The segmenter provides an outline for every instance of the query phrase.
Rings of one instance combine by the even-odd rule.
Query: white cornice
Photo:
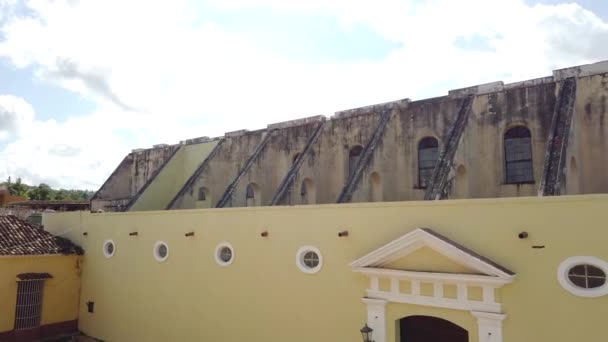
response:
[[[485,285],[492,285],[499,287],[510,283],[514,280],[514,276],[502,277],[468,274],[437,273],[427,272],[408,271],[387,269],[371,268],[362,267],[358,268],[353,268],[354,272],[362,273],[372,277],[387,278],[403,280],[418,280],[424,282],[435,282],[439,281],[448,284],[453,284],[464,283],[468,285],[476,285],[480,286]]]

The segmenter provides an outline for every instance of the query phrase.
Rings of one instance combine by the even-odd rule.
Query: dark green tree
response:
[[[29,192],[29,196],[30,200],[53,200],[54,198],[54,192],[50,187],[49,185],[42,183],[39,186],[33,189]]]
[[[21,178],[17,178],[17,181],[14,183],[10,183],[10,176],[9,179],[9,183],[8,185],[10,194],[16,196],[27,196],[28,194],[29,188],[30,187],[25,184],[22,183]]]

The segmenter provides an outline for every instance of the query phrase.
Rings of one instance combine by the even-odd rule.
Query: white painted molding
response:
[[[296,252],[296,264],[299,269],[303,272],[309,274],[313,274],[318,273],[321,269],[323,265],[323,257],[320,251],[317,247],[311,246],[303,246]],[[319,263],[316,267],[312,268],[308,267],[304,262],[304,257],[307,252],[312,252],[316,253],[319,259]]]
[[[105,240],[102,246],[102,250],[103,254],[106,258],[110,258],[115,255],[116,249],[116,245],[113,240]],[[113,249],[111,253],[108,253],[107,248],[108,244],[109,246],[111,244],[113,247]]]
[[[423,229],[419,228],[385,245],[350,263],[351,268],[382,267],[411,253],[425,246],[434,250],[455,262],[468,267],[482,274],[499,278],[510,279],[514,276],[505,270],[469,251],[454,243],[450,243],[447,238],[439,238],[440,235],[428,229]]]
[[[443,298],[428,296],[424,296],[416,294],[410,294],[402,293],[396,294],[392,292],[368,289],[367,292],[368,297],[371,297],[385,300],[391,302],[426,306],[443,308],[470,311],[484,311],[498,313],[502,311],[501,304],[499,303],[485,303],[481,301],[462,300],[457,298]]]
[[[154,246],[153,249],[153,254],[155,259],[159,262],[163,262],[167,260],[169,256],[169,248],[168,244],[163,241],[157,241]],[[163,257],[162,257],[158,254],[158,250],[161,245],[164,245],[166,248],[167,252],[165,256]]]
[[[572,294],[581,297],[600,297],[608,294],[608,280],[602,286],[595,288],[591,288],[589,289],[580,287],[572,283],[568,277],[568,273],[571,268],[578,265],[583,265],[585,264],[594,266],[600,269],[608,276],[608,262],[593,256],[574,256],[566,259],[559,265],[557,273],[558,281],[562,287]]]
[[[472,315],[477,318],[478,326],[478,342],[503,342],[502,331],[503,320],[506,318],[506,314],[478,311],[471,311]]]
[[[494,285],[497,287],[514,282],[514,275],[507,278],[489,276],[465,274],[439,273],[409,271],[386,269],[366,267],[359,268],[354,268],[352,271],[365,274],[371,277],[378,277],[395,278],[403,280],[416,280],[424,282],[432,282],[439,281],[450,284],[465,283],[469,285],[481,286],[486,285]]]
[[[375,342],[387,342],[386,337],[386,307],[387,301],[385,300],[375,298],[371,298],[362,298],[362,300],[367,306],[367,325],[373,329],[373,338]]]
[[[216,263],[221,266],[224,267],[231,265],[234,262],[235,258],[235,253],[234,249],[230,243],[225,241],[218,244],[215,249],[215,253],[214,254]],[[222,260],[221,257],[221,252],[224,248],[228,248],[231,252],[231,259],[227,261]]]

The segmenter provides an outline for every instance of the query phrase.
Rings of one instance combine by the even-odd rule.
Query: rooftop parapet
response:
[[[269,130],[276,129],[284,129],[284,128],[300,126],[315,122],[322,122],[326,120],[326,117],[322,115],[316,115],[318,116],[313,116],[300,119],[293,120],[276,123],[268,124],[267,127]]]
[[[238,130],[229,132],[227,132],[223,135],[226,137],[236,137],[241,136],[249,132],[249,130],[243,129],[242,130]]]
[[[459,89],[451,90],[447,93],[450,98],[460,98],[465,97],[469,95],[483,94],[501,91],[503,90],[504,84],[502,81],[497,81],[495,82],[487,83]]]
[[[183,141],[180,141],[180,144],[183,145],[189,145],[203,143],[213,140],[206,136],[202,136],[204,137],[199,137],[195,138],[187,139]]]
[[[608,73],[608,60],[595,63],[560,69],[553,71],[553,77],[556,81],[571,77],[581,77],[590,76],[598,74]]]
[[[509,83],[504,85],[504,90],[506,90],[523,87],[528,87],[535,86],[543,84],[552,83],[555,81],[553,76],[546,76],[548,77],[544,77],[527,80],[517,82]]]
[[[505,84],[501,81],[494,82],[463,88],[451,90],[447,94],[451,98],[460,98],[469,95],[476,95],[492,93],[515,88],[533,86],[550,83],[572,77],[583,77],[601,74],[608,73],[608,60],[595,63],[554,70],[552,76],[538,78]]]
[[[355,108],[336,112],[331,118],[334,119],[341,119],[360,115],[369,114],[375,112],[379,112],[386,109],[405,108],[412,101],[408,98],[398,100],[384,103],[376,104],[368,106]]]

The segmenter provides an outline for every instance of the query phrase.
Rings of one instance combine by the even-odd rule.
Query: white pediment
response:
[[[401,274],[409,278],[417,276],[427,278],[442,275],[443,278],[451,278],[455,276],[468,278],[476,282],[482,279],[490,282],[492,278],[501,283],[508,283],[514,278],[514,273],[494,262],[466,248],[428,228],[419,228],[379,248],[356,260],[350,264],[354,271],[370,274],[375,273],[390,273],[394,275]],[[424,248],[430,249],[453,262],[463,266],[472,271],[461,275],[438,272],[414,272],[406,270],[391,270],[390,265]]]
[[[428,228],[419,228],[373,251],[350,264],[354,272],[365,274],[370,278],[370,287],[366,290],[368,299],[381,300],[392,302],[489,313],[502,313],[501,303],[496,301],[495,291],[503,286],[512,282],[515,276],[513,272],[447,238]],[[430,258],[439,256],[456,266],[447,270],[433,269],[424,270],[414,269],[417,263],[423,264],[426,260],[415,251],[424,250],[433,254],[426,254]],[[482,297],[469,296],[469,290],[482,289]],[[456,286],[456,297],[447,294],[447,290]],[[423,287],[431,286],[431,293],[422,291]],[[394,267],[397,265],[408,265],[404,268]],[[407,282],[405,289],[401,286]]]

